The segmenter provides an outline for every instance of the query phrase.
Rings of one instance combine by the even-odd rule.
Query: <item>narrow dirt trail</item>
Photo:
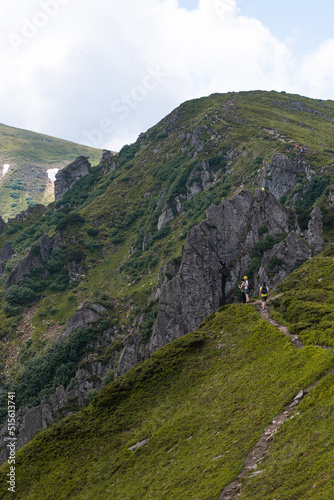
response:
[[[294,347],[299,349],[305,347],[305,346],[300,340],[298,336],[299,335],[292,335],[289,331],[287,327],[274,320],[270,317],[269,311],[269,307],[267,305],[264,311],[262,311],[262,302],[259,300],[253,303],[263,319],[264,319],[270,324],[274,326],[279,330],[285,335],[288,336],[294,346]],[[279,295],[276,296],[272,298],[280,297],[279,296]]]
[[[300,402],[306,394],[320,382],[321,378],[305,389],[303,389],[297,394],[292,402],[285,408],[283,412],[273,418],[272,422],[266,428],[258,441],[246,459],[242,470],[235,480],[225,487],[218,500],[235,500],[240,496],[241,480],[246,477],[252,477],[261,474],[260,464],[264,459],[274,434],[278,431],[279,427],[283,425],[288,419],[293,418],[292,413],[296,411]],[[285,335],[289,337],[293,345],[297,350],[305,347],[297,335],[292,335],[286,327],[270,317],[270,310],[268,306],[262,312],[262,302],[259,300],[252,303],[256,308],[263,319],[280,330]],[[333,349],[327,346],[317,346],[326,349]],[[329,372],[334,374],[334,368]]]

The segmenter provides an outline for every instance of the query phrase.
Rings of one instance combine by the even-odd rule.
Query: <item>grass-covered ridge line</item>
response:
[[[314,346],[297,351],[282,333],[259,317],[252,307],[229,306],[223,308],[204,323],[198,332],[188,334],[159,350],[150,358],[102,390],[90,406],[40,434],[17,454],[16,468],[19,472],[16,497],[29,499],[50,498],[105,499],[109,498],[148,499],[159,498],[187,500],[216,500],[223,488],[233,480],[241,470],[245,458],[269,422],[298,392],[328,372],[334,364],[333,353]],[[149,439],[148,444],[134,452],[128,450],[133,444]],[[309,469],[298,479],[304,484],[309,482]],[[1,480],[5,481],[7,465],[1,467]],[[323,398],[318,398],[313,405],[322,405]]]

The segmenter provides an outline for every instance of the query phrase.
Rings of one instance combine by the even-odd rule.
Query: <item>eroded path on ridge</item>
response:
[[[289,332],[288,328],[270,317],[269,311],[269,307],[267,305],[264,311],[262,311],[262,302],[259,300],[253,303],[263,319],[264,319],[270,324],[274,326],[279,330],[285,335],[289,337],[291,341],[294,346],[295,347],[299,349],[305,347],[305,346],[301,341],[298,336],[299,335],[293,335]],[[277,297],[279,297],[279,295],[275,296],[273,299]]]
[[[247,477],[252,477],[262,473],[260,465],[265,458],[266,453],[268,452],[269,446],[274,434],[278,431],[279,427],[284,424],[287,420],[294,417],[293,413],[298,409],[298,405],[306,394],[320,382],[321,378],[305,389],[303,389],[298,393],[290,404],[285,408],[283,412],[273,418],[272,422],[266,428],[258,441],[246,459],[242,470],[235,480],[225,487],[218,500],[235,500],[240,496],[241,480]],[[268,306],[262,312],[262,302],[259,300],[252,303],[256,308],[263,319],[280,330],[285,335],[289,337],[294,347],[300,349],[305,346],[301,341],[297,335],[292,335],[286,327],[270,317],[270,309]],[[327,346],[317,346],[326,349],[333,349]],[[334,368],[329,372],[334,374]]]

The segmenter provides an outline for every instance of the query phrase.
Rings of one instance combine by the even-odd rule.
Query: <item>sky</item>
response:
[[[133,143],[141,133],[153,126],[184,101],[217,93],[247,90],[278,90],[320,99],[334,99],[334,3],[330,0],[283,0],[271,2],[267,0],[139,0],[17,0],[0,4],[0,53],[1,61],[0,96],[0,123],[26,129],[95,147],[118,151],[123,145]]]

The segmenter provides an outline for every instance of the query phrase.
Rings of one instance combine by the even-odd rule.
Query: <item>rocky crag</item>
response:
[[[256,272],[256,285],[264,280],[271,289],[301,263],[321,251],[323,247],[321,210],[317,208],[313,210],[307,231],[303,233],[299,228],[295,213],[279,203],[273,194],[260,188],[253,197],[249,191],[242,191],[232,199],[223,199],[220,206],[211,206],[207,211],[207,219],[193,228],[189,233],[179,262],[171,263],[161,270],[159,281],[151,296],[151,301],[159,301],[158,314],[153,326],[151,339],[145,344],[141,343],[137,328],[125,341],[125,348],[119,361],[116,375],[122,375],[139,361],[148,357],[155,351],[167,343],[184,334],[197,329],[200,324],[209,314],[218,310],[220,306],[236,300],[238,291],[237,285],[245,273]]]
[[[312,170],[308,162],[302,157],[292,160],[282,153],[275,153],[270,164],[266,164],[260,180],[260,186],[261,186],[268,190],[279,200],[284,196],[289,195],[293,190],[299,180],[303,180],[303,189],[302,189],[292,197],[291,204],[295,205],[297,201],[301,198],[306,190],[309,183],[315,174]]]
[[[30,441],[37,433],[63,418],[74,413],[87,405],[87,394],[91,390],[94,394],[100,389],[102,384],[102,380],[106,373],[113,369],[114,365],[113,357],[106,365],[102,365],[100,361],[96,360],[97,356],[91,355],[86,361],[86,367],[78,369],[75,375],[72,389],[67,390],[62,386],[57,387],[56,392],[48,398],[45,397],[37,407],[19,409],[16,413],[15,428],[15,433],[17,438],[16,445],[16,449],[20,448]],[[8,457],[7,441],[8,431],[8,427],[6,422],[0,431],[0,464],[4,463]]]
[[[84,176],[88,174],[91,168],[90,162],[88,161],[88,157],[80,156],[73,162],[57,173],[54,185],[55,201],[61,200],[66,192],[72,187],[74,183]]]
[[[101,388],[105,375],[113,369],[115,364],[115,356],[111,356],[106,363],[99,362],[97,354],[90,353],[85,358],[76,372],[71,384],[66,390],[63,386],[57,387],[56,391],[49,398],[44,397],[39,405],[29,408],[23,408],[16,411],[15,432],[17,438],[16,449],[20,448],[30,441],[38,431],[46,428],[62,418],[69,415],[86,406],[88,392],[94,394]],[[96,302],[94,303],[84,303],[69,320],[59,338],[67,338],[75,329],[88,327],[100,320],[102,315],[107,310],[104,306]],[[0,464],[5,462],[8,457],[7,440],[8,432],[6,422],[0,431]],[[107,349],[113,334],[112,329],[106,329],[99,340]]]

